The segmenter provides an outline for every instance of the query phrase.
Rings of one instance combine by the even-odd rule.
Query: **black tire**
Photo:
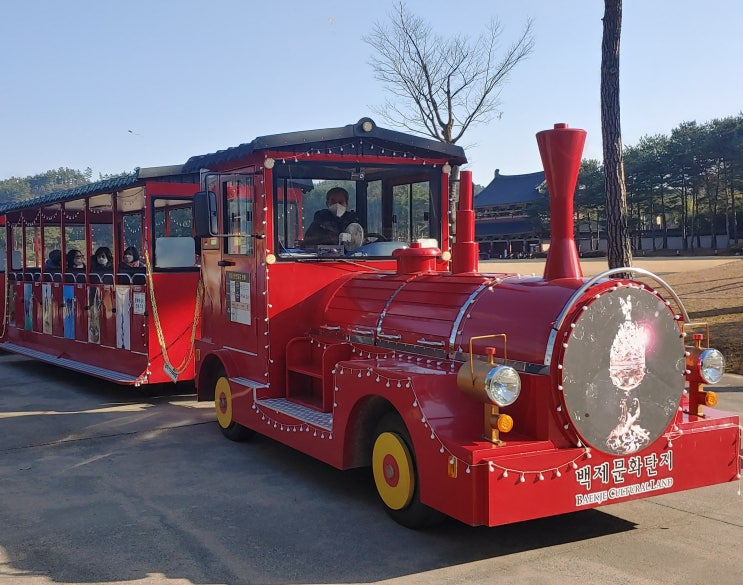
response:
[[[218,426],[225,437],[233,441],[240,442],[249,440],[255,435],[255,431],[239,424],[232,419],[232,399],[229,381],[226,375],[224,368],[220,367],[215,374],[212,380],[212,384],[214,391],[215,412]]]
[[[372,469],[378,495],[389,516],[398,523],[408,528],[415,529],[427,528],[440,524],[447,516],[421,503],[419,493],[419,483],[416,460],[411,439],[403,421],[395,411],[384,415],[375,428],[372,461]],[[393,486],[388,478],[393,475],[396,481]],[[389,457],[395,465],[385,464]]]

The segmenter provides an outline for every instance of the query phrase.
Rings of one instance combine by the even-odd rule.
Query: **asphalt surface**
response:
[[[429,584],[489,583],[530,584],[629,584],[740,585],[743,572],[743,499],[737,482],[497,528],[471,528],[453,520],[426,532],[409,531],[392,522],[380,508],[369,470],[338,471],[263,437],[244,444],[227,441],[217,430],[211,405],[196,403],[188,385],[136,389],[118,387],[0,351],[0,585],[81,584],[343,584],[360,583]],[[743,377],[728,376],[719,392],[721,408],[743,413]]]

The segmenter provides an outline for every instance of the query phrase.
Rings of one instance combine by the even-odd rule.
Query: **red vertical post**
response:
[[[451,270],[453,274],[460,273],[477,272],[479,260],[478,255],[479,247],[475,239],[475,225],[473,203],[472,171],[460,171],[460,190],[456,221],[456,241],[452,246],[452,257]]]
[[[539,132],[536,136],[544,169],[550,198],[551,240],[544,272],[544,279],[549,280],[561,278],[582,278],[582,271],[574,239],[573,217],[574,213],[573,197],[577,181],[586,134],[585,130],[568,128],[567,123],[554,124],[554,129]]]
[[[442,168],[441,179],[441,213],[445,220],[441,221],[441,238],[440,249],[443,251],[451,251],[451,245],[449,229],[449,196],[450,174]]]

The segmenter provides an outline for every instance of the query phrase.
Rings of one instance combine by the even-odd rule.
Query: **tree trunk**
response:
[[[666,208],[665,195],[664,190],[662,185],[661,187],[661,225],[659,226],[662,230],[662,249],[668,249],[668,234],[666,218]]]
[[[682,249],[687,250],[689,246],[688,237],[688,224],[689,220],[688,213],[688,197],[686,183],[685,169],[682,167],[682,226],[681,224],[682,232]]]
[[[731,241],[736,244],[738,243],[738,231],[736,201],[736,192],[734,187],[732,180],[730,189],[731,193],[731,206],[732,222],[731,237]]]
[[[619,58],[622,6],[621,0],[605,0],[605,10],[603,21],[601,80],[601,110],[606,199],[608,263],[610,268],[631,266],[632,256],[627,224],[627,205],[622,150],[619,93]]]
[[[690,223],[691,229],[691,249],[693,250],[698,247],[698,243],[695,247],[695,237],[697,237],[697,224],[698,200],[698,196],[696,188],[692,191],[691,214],[691,219]]]

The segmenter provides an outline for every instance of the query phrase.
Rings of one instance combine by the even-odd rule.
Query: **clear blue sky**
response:
[[[322,0],[251,1],[243,0],[24,0],[4,3],[0,25],[0,69],[3,79],[0,101],[0,178],[23,177],[59,167],[92,168],[95,176],[146,167],[182,163],[189,157],[248,142],[258,135],[346,125],[372,113],[371,106],[384,104],[385,95],[368,64],[372,49],[360,39],[375,21],[386,20],[392,1]],[[602,0],[407,0],[408,9],[427,20],[436,33],[478,36],[491,16],[501,20],[504,44],[515,38],[529,16],[534,19],[536,44],[533,54],[515,70],[501,94],[503,116],[469,132],[463,140],[476,183],[488,184],[496,168],[506,175],[541,170],[534,134],[560,121],[589,131],[584,157],[601,158],[599,79],[603,5]],[[668,132],[682,121],[703,121],[739,113],[743,107],[742,48],[743,1],[737,0],[624,0],[620,74],[623,143],[635,145],[641,136]]]

